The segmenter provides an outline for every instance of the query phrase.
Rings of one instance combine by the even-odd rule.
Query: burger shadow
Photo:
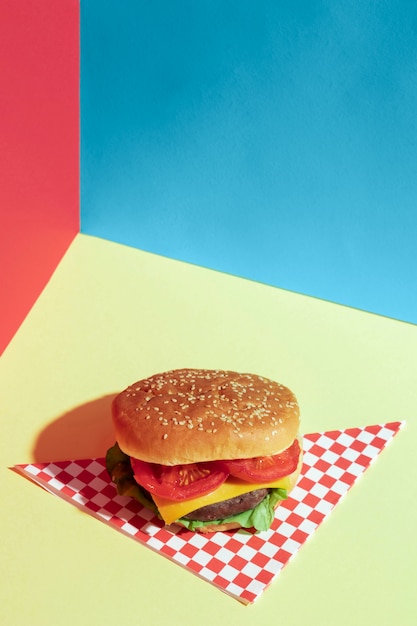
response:
[[[82,459],[92,459],[104,457],[108,448],[114,444],[114,435],[111,414],[111,405],[114,398],[117,394],[110,394],[96,399],[79,406],[63,414],[49,424],[40,432],[35,441],[32,450],[33,462],[49,462]]]

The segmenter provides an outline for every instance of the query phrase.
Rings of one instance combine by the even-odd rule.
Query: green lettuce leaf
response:
[[[119,495],[132,497],[139,501],[142,505],[158,514],[158,510],[152,499],[146,495],[134,479],[133,471],[131,467],[130,457],[124,453],[116,443],[113,447],[108,450],[106,456],[106,467],[111,479],[115,484]]]

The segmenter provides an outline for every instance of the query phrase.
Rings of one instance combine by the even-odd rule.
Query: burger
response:
[[[177,369],[155,375],[132,384],[116,396],[112,404],[112,413],[116,442],[106,455],[107,470],[119,494],[134,497],[151,510],[168,525],[175,523],[197,532],[210,532],[251,527],[257,531],[267,530],[273,522],[275,509],[287,496],[296,483],[302,465],[302,448],[299,433],[299,406],[293,393],[283,385],[258,375],[220,370],[194,369]]]

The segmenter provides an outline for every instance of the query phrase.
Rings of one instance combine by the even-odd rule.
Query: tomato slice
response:
[[[171,466],[167,466],[145,462],[131,457],[131,463],[136,482],[151,493],[170,500],[179,501],[191,499],[214,491],[226,480],[228,473],[224,467],[216,462],[198,463]]]
[[[229,473],[233,476],[252,483],[264,483],[272,481],[291,474],[296,470],[301,450],[298,439],[295,439],[292,445],[282,452],[276,455],[226,461],[223,462],[224,466]]]

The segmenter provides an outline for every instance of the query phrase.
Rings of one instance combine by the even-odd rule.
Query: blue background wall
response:
[[[373,1],[187,0],[82,0],[81,5],[81,189],[82,231],[150,251],[417,324],[417,39],[417,2],[402,0]]]

